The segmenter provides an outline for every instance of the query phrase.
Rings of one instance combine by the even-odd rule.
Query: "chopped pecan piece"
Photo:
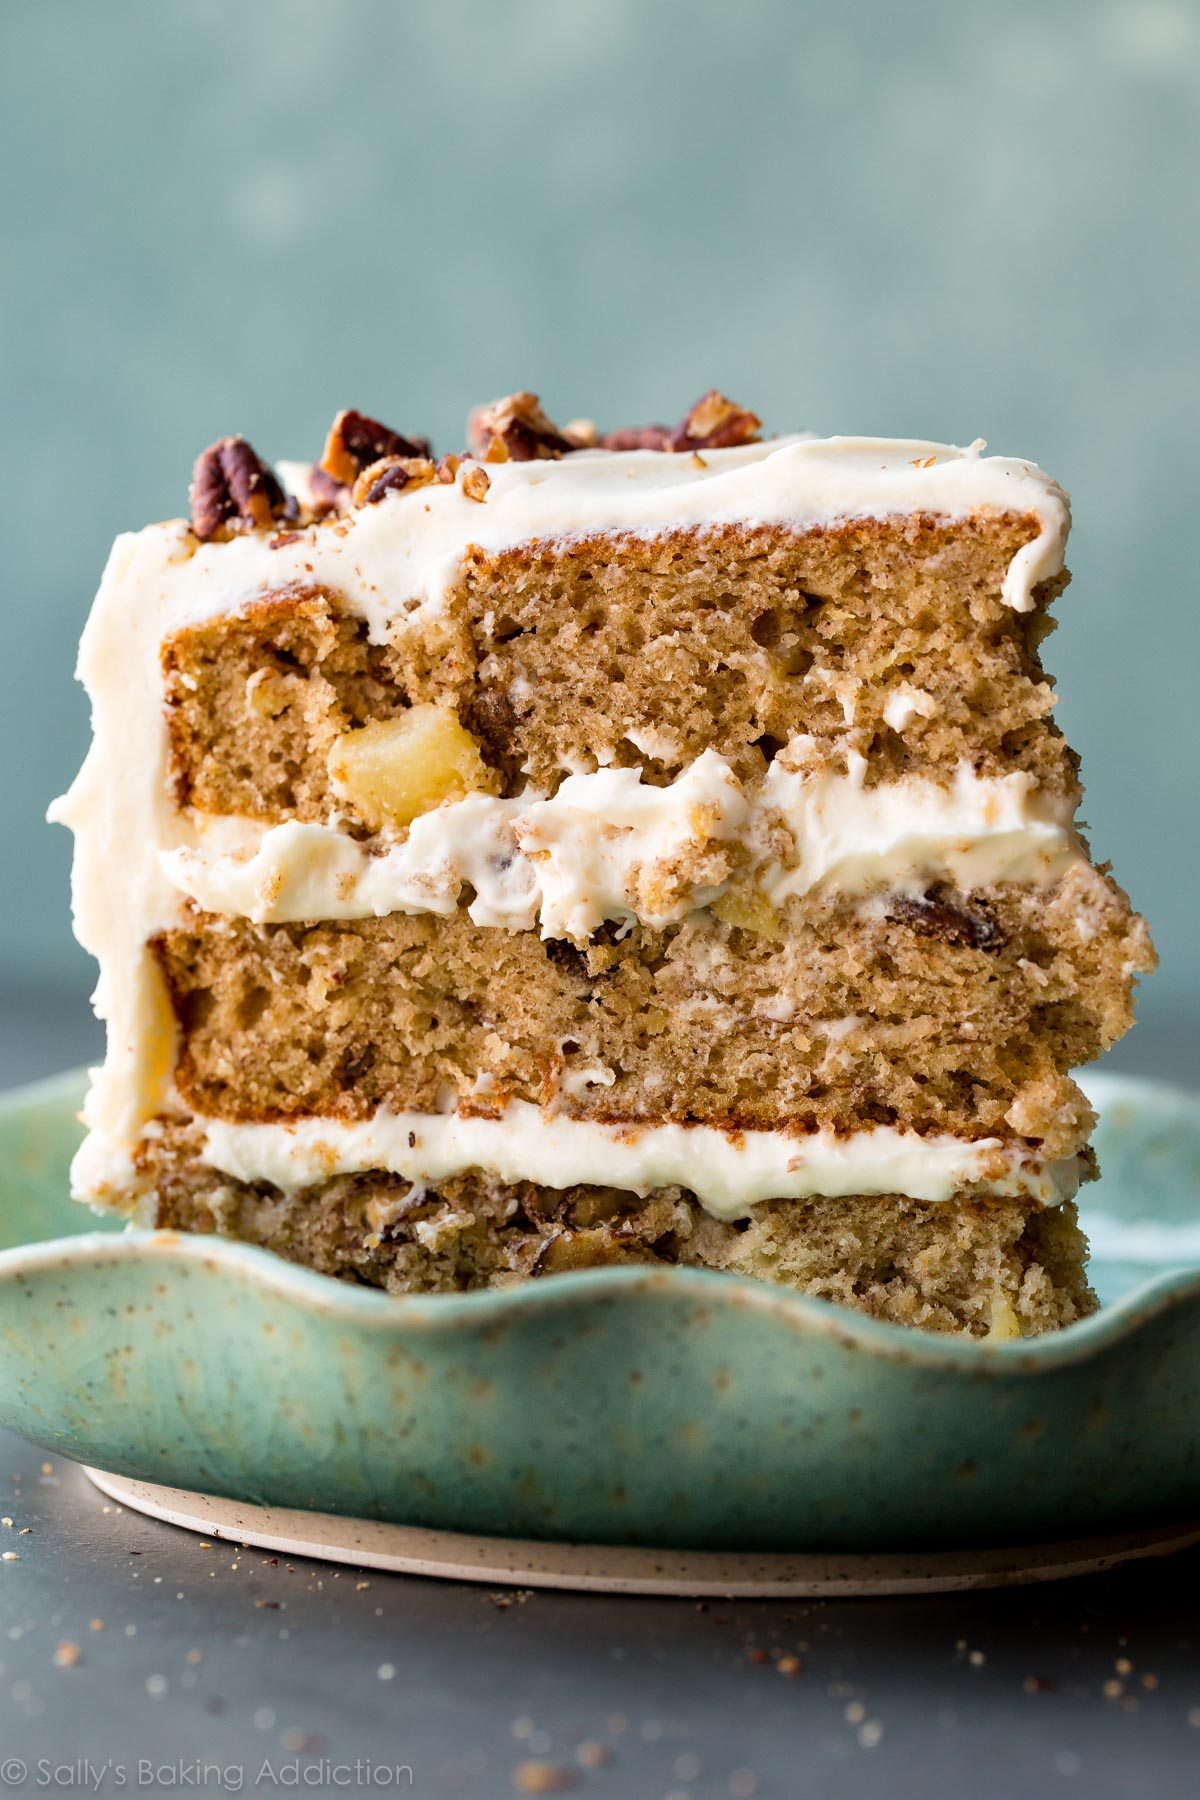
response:
[[[588,979],[588,968],[586,952],[569,940],[551,938],[542,941],[547,961],[562,969],[572,978],[583,980]]]
[[[578,447],[542,412],[538,396],[522,391],[498,400],[473,412],[468,423],[468,439],[473,453],[490,462],[556,459]]]
[[[340,411],[330,429],[319,466],[333,481],[351,487],[367,468],[385,458],[427,459],[431,453],[429,443],[424,438],[408,438],[354,409]]]
[[[462,458],[455,454],[446,454],[439,459],[436,466],[436,480],[441,484],[451,485],[455,482]]]
[[[617,429],[604,435],[600,440],[601,447],[613,451],[649,450],[683,452],[709,448],[732,447],[756,442],[762,425],[757,416],[735,405],[714,389],[710,389],[694,405],[681,423],[675,428],[654,424]]]
[[[463,471],[461,483],[463,493],[467,498],[480,503],[484,501],[490,487],[490,478],[484,468],[478,464],[473,464]]]
[[[582,418],[569,422],[564,429],[563,434],[576,449],[591,449],[599,446],[599,435],[594,420]]]
[[[222,531],[268,530],[287,512],[287,497],[275,475],[242,437],[226,437],[207,447],[195,462],[190,490],[191,524],[196,537],[206,542]]]
[[[670,427],[654,424],[624,428],[605,434],[600,441],[602,448],[613,451],[625,451],[644,450],[665,451],[671,448],[672,433]]]
[[[735,405],[715,389],[710,389],[697,401],[671,436],[670,448],[678,451],[733,447],[757,442],[762,423],[756,415]]]
[[[341,510],[346,498],[346,487],[333,477],[319,464],[312,464],[309,473],[309,490],[312,513],[319,518]]]
[[[952,945],[963,945],[985,952],[997,952],[1006,940],[992,909],[987,902],[971,897],[962,906],[930,891],[920,898],[898,895],[889,902],[887,916],[889,922],[905,925],[921,935],[936,938]]]
[[[435,480],[436,472],[434,463],[426,457],[384,457],[365,468],[355,482],[352,493],[353,502],[357,506],[375,504],[392,494],[427,485]]]

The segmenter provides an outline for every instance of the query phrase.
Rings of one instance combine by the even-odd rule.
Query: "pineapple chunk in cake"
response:
[[[724,923],[772,941],[783,942],[786,938],[786,927],[781,915],[757,886],[742,886],[732,888],[712,903],[711,912]]]
[[[452,708],[430,703],[416,705],[396,718],[375,721],[339,737],[329,754],[328,767],[334,789],[372,831],[408,825],[413,819],[444,801],[487,786],[488,774],[475,739],[465,730]]]

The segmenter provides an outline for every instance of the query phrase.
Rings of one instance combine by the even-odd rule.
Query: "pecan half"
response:
[[[762,421],[753,413],[741,408],[714,389],[709,389],[693,406],[671,436],[671,449],[678,451],[733,447],[758,441]]]
[[[544,414],[537,395],[521,391],[474,410],[468,422],[468,441],[474,454],[490,462],[556,459],[578,447]]]
[[[383,457],[364,469],[359,475],[353,487],[352,496],[354,505],[360,506],[378,503],[389,495],[424,486],[434,481],[436,474],[435,464],[428,457]]]
[[[242,437],[226,437],[207,447],[195,461],[190,489],[191,525],[196,537],[207,542],[224,529],[239,531],[270,529],[287,511],[287,496],[273,472]]]
[[[363,472],[373,464],[385,458],[398,457],[414,459],[430,457],[430,445],[424,438],[408,438],[377,421],[353,409],[339,411],[330,429],[319,465],[334,481],[351,487]]]
[[[938,939],[952,945],[962,945],[988,953],[999,951],[1005,943],[1004,934],[991,907],[983,900],[971,898],[963,904],[954,903],[932,891],[919,898],[897,895],[889,903],[886,917],[890,922],[904,925],[921,935]]]

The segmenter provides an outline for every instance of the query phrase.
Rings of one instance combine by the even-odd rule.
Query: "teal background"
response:
[[[243,431],[268,455],[315,455],[334,409],[352,403],[455,447],[469,404],[522,385],[539,389],[552,415],[615,423],[678,414],[712,382],[761,411],[770,428],[929,435],[1036,458],[1073,491],[1075,577],[1049,657],[1064,690],[1060,719],[1083,756],[1093,839],[1151,917],[1166,966],[1146,996],[1150,1016],[1182,1015],[1199,997],[1196,671],[1200,640],[1194,560],[1200,265],[1196,204],[1200,118],[1200,8],[1180,2],[810,5],[780,0],[411,0],[9,0],[0,10],[0,131],[3,655],[0,659],[0,992],[85,993],[92,969],[68,933],[68,834],[42,824],[45,803],[69,781],[86,746],[86,705],[70,678],[75,642],[113,533],[183,509],[193,455],[219,433]]]

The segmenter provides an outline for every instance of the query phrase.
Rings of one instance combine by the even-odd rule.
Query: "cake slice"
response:
[[[1090,1108],[1070,1076],[1129,1028],[1134,977],[1154,964],[1146,928],[1078,834],[1078,763],[1057,729],[1039,651],[1064,575],[1067,498],[1036,466],[933,443],[798,436],[761,440],[756,417],[709,392],[676,429],[558,429],[526,393],[477,412],[468,453],[435,461],[427,444],[351,411],[338,416],[319,463],[268,469],[241,438],[221,440],[197,460],[190,517],[117,540],[80,651],[96,734],[83,771],[54,815],[74,828],[76,931],[101,964],[96,1006],[108,1024],[108,1060],[93,1078],[73,1181],[79,1198],[160,1226],[220,1232],[395,1294],[470,1289],[610,1263],[688,1264],[777,1280],[897,1322],[1010,1337],[1063,1325],[1093,1308],[1072,1196],[1093,1173]]]

